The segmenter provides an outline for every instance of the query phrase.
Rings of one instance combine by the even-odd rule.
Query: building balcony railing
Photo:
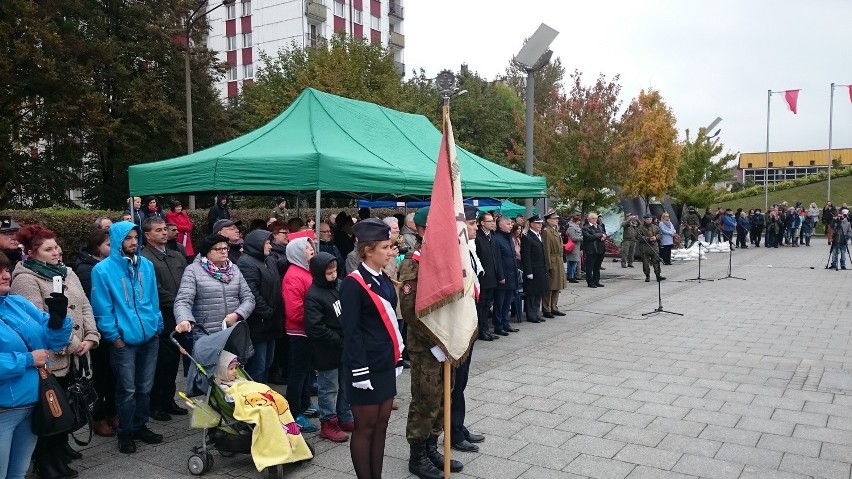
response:
[[[392,0],[389,4],[389,18],[391,22],[400,21],[404,20],[404,7],[400,3]]]
[[[405,48],[405,39],[404,35],[396,32],[390,32],[389,39],[389,44],[396,47],[401,48]]]
[[[305,0],[305,13],[307,17],[313,20],[321,22],[325,22],[327,18],[327,7],[325,4],[325,0]]]
[[[305,36],[305,42],[304,44],[305,48],[313,47],[317,47],[325,44],[326,38],[322,36],[318,35],[313,35],[308,32]]]

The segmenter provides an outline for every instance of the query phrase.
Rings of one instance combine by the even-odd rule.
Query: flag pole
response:
[[[832,144],[833,122],[833,100],[835,87],[835,83],[831,82],[830,103],[829,129],[828,150],[828,164],[827,187],[827,201],[831,201],[831,176],[833,159],[832,158]]]
[[[771,97],[772,91],[768,89],[767,100],[767,116],[766,139],[765,166],[764,184],[765,200],[765,204],[764,211],[768,211],[768,185],[769,163],[769,143],[770,123],[771,101]]]
[[[451,459],[451,376],[452,373],[450,361],[448,359],[443,362],[443,402],[444,406],[443,411],[443,422],[444,440],[443,444],[444,454],[443,474],[446,479],[450,479],[451,473],[450,465]],[[449,94],[444,99],[442,122],[442,129],[445,134],[446,128],[449,117]]]

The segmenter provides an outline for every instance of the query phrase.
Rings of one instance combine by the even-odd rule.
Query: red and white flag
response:
[[[799,92],[801,90],[795,89],[797,90],[786,90],[784,93],[784,97],[787,103],[789,110],[795,114],[797,114],[797,104]]]
[[[460,171],[450,120],[446,114],[427,223],[428,227],[424,235],[419,264],[417,295],[415,306],[415,314],[429,331],[429,335],[446,354],[453,365],[458,366],[466,357],[477,330],[477,318],[474,297],[474,279],[468,243],[461,190]]]
[[[850,98],[850,101],[852,101],[852,85],[848,85],[848,89]]]

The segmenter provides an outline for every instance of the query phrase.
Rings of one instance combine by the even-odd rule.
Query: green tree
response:
[[[674,183],[681,161],[681,145],[677,140],[676,119],[672,111],[665,103],[658,90],[640,91],[638,97],[633,100],[621,119],[622,125],[618,152],[624,156],[628,166],[629,172],[622,184],[623,193],[629,196],[641,196],[648,205],[651,197],[662,197]]]
[[[555,107],[556,99],[564,89],[562,82],[565,76],[565,70],[560,58],[558,56],[534,74],[534,101],[536,111],[544,111]],[[516,94],[520,98],[525,102],[527,73],[522,65],[512,60],[507,68],[505,82]]]
[[[700,128],[696,137],[692,138],[688,129],[685,131],[686,137],[682,144],[681,159],[676,179],[669,191],[670,196],[677,202],[684,205],[691,205],[701,208],[709,206],[715,202],[717,193],[713,185],[718,182],[730,180],[733,168],[727,165],[736,160],[736,154],[732,153],[722,154],[724,147],[718,138],[709,139],[704,129]]]
[[[347,36],[336,35],[317,46],[304,48],[294,44],[288,48],[280,50],[275,56],[261,55],[261,66],[257,69],[254,83],[245,87],[241,95],[238,108],[240,130],[246,132],[263,125],[286,109],[305,88],[311,87],[329,93],[399,109],[407,104],[400,75],[390,50],[363,40]]]

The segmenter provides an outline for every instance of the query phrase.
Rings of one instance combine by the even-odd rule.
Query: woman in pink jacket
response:
[[[282,291],[285,307],[285,329],[289,345],[289,366],[286,397],[291,411],[302,432],[315,432],[319,428],[308,421],[304,414],[310,404],[310,395],[309,378],[312,367],[311,354],[311,347],[305,331],[304,320],[304,303],[306,294],[313,281],[309,268],[309,261],[315,254],[313,241],[305,236],[289,240],[286,249],[286,256],[290,264],[282,283]]]
[[[183,245],[185,249],[187,257],[191,258],[195,257],[191,239],[193,225],[187,213],[183,209],[180,201],[174,200],[171,204],[171,210],[166,213],[166,221],[175,224],[178,230],[177,243]]]

